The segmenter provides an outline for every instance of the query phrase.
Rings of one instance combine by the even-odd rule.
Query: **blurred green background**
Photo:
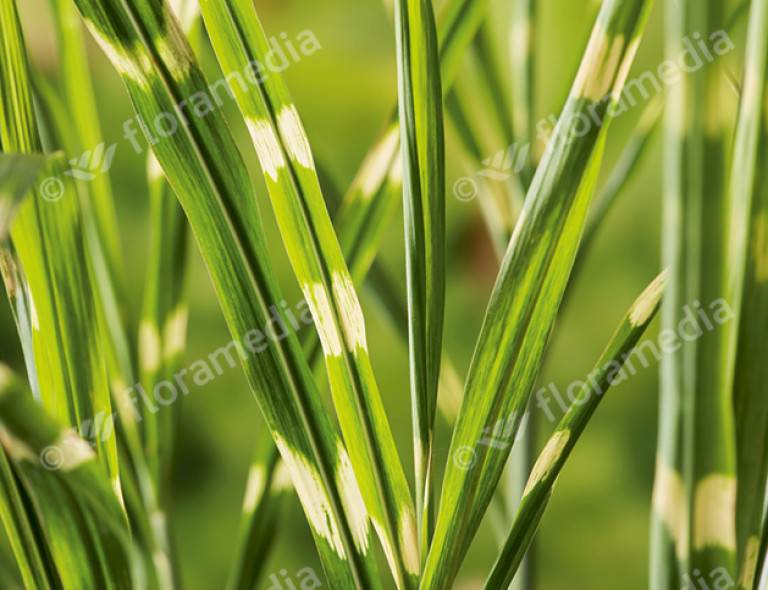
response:
[[[562,475],[539,537],[537,566],[541,590],[647,587],[648,532],[656,431],[657,369],[654,365],[616,388],[602,405]],[[294,40],[300,31],[311,29],[323,48],[289,67],[285,74],[319,160],[326,164],[339,187],[348,186],[369,145],[374,141],[393,105],[397,93],[393,28],[381,1],[339,0],[331,4],[304,0],[256,1],[267,31]],[[233,556],[249,459],[262,419],[238,367],[184,398],[175,493],[175,524],[185,587],[195,590],[222,588]],[[659,270],[659,238],[661,149],[658,133],[626,193],[607,219],[554,336],[542,384],[553,382],[562,388],[587,374],[631,301]],[[476,202],[460,202],[450,189],[458,178],[476,171],[464,161],[453,132],[448,125],[449,282],[446,343],[462,371],[466,370],[495,273],[495,263]],[[147,198],[144,155],[136,155],[122,139],[122,123],[133,115],[121,82],[95,44],[89,39],[105,141],[120,143],[112,170],[132,299],[139,310],[148,242]],[[543,0],[538,2],[537,77],[537,119],[560,111],[584,49],[599,1]],[[412,462],[406,350],[363,293],[375,369],[408,473]],[[205,271],[194,248],[189,296],[191,309],[187,366],[230,340]],[[291,500],[285,509],[267,573],[286,569],[291,575],[307,565],[321,571],[297,501]],[[20,4],[33,63],[55,81],[58,63],[45,0],[26,0]],[[275,228],[254,154],[236,117],[232,126],[239,135],[263,204],[270,245],[290,305],[300,299]],[[490,525],[482,527],[456,588],[479,588],[496,552]],[[656,69],[663,57],[662,4],[656,3],[633,73]],[[612,127],[604,172],[609,170],[642,111],[643,104],[620,117]],[[0,311],[0,357],[21,368],[20,350],[4,299]],[[399,221],[389,231],[383,256],[393,275],[403,282],[403,236]],[[468,103],[474,118],[493,130],[488,101],[479,96]],[[507,2],[495,1],[495,25],[503,41]],[[491,132],[485,141],[488,157],[507,147]],[[440,460],[445,459],[449,431],[440,422]],[[463,71],[459,78],[465,95],[472,96],[471,73]],[[539,414],[542,438],[553,427]],[[205,59],[210,76],[216,76],[209,54]]]

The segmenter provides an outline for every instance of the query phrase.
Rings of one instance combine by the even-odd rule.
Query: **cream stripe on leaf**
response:
[[[484,436],[484,431],[503,421],[510,440],[514,440],[542,360],[545,344],[549,335],[571,271],[599,171],[612,112],[613,98],[623,86],[627,64],[632,62],[651,4],[650,0],[604,0],[584,59],[561,117],[529,189],[524,208],[508,248],[487,309],[465,387],[465,396],[451,443],[451,454],[466,447],[473,448]],[[428,555],[421,587],[435,589],[451,585],[492,497],[510,450],[510,444],[499,448],[483,445],[476,447],[477,461],[467,468],[450,462],[445,473],[433,542]],[[588,72],[611,83],[604,87],[605,94],[595,101],[594,89],[585,94]],[[596,50],[595,45],[613,47],[619,41],[619,57]],[[592,122],[597,117],[601,125]]]
[[[411,533],[400,528],[398,515],[413,503],[372,370],[365,340],[364,318],[352,281],[321,192],[307,138],[294,105],[280,76],[274,73],[258,85],[249,87],[233,85],[233,93],[244,118],[248,121],[280,231],[295,274],[305,293],[326,355],[326,365],[334,401],[351,462],[369,512],[378,523],[383,534],[382,542],[396,548],[396,569],[393,573],[399,587],[413,587],[416,572],[406,566],[406,556],[400,553],[398,538]],[[235,71],[241,63],[264,62],[271,47],[252,4],[246,0],[205,1],[201,5],[204,20],[223,71]]]
[[[261,230],[261,219],[245,165],[219,109],[199,118],[181,107],[182,99],[207,92],[208,86],[189,47],[168,8],[146,0],[77,0],[86,22],[103,44],[116,47],[131,57],[142,79],[122,76],[141,121],[153,122],[158,116],[171,114],[184,123],[169,137],[157,137],[152,147],[168,181],[182,205],[207,267],[233,339],[243,343],[252,327],[267,325],[275,308],[287,325],[279,304],[282,298],[273,275],[269,254]],[[242,363],[246,376],[273,435],[281,440],[284,458],[293,465],[294,483],[318,494],[311,498],[302,493],[302,506],[310,519],[317,515],[317,502],[329,510],[323,512],[329,521],[324,527],[335,532],[328,536],[320,525],[312,530],[330,586],[341,588],[380,586],[371,553],[363,553],[356,547],[335,476],[338,441],[329,417],[319,402],[319,395],[295,334],[290,334]]]
[[[522,499],[505,542],[485,585],[486,590],[509,587],[518,568],[531,544],[558,477],[580,437],[622,366],[641,338],[657,312],[668,273],[665,271],[658,276],[638,298],[620,324],[611,340],[565,415],[545,445],[536,462],[524,490]],[[641,322],[636,320],[636,309],[647,310]]]

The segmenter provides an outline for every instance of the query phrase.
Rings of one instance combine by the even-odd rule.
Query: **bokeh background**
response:
[[[537,571],[541,590],[623,588],[629,590],[647,587],[648,538],[656,430],[657,366],[652,366],[616,388],[603,403],[561,477],[538,538]],[[316,157],[327,165],[336,184],[346,188],[389,113],[397,94],[393,28],[381,1],[340,0],[330,3],[301,0],[257,0],[256,5],[268,31],[275,36],[284,31],[293,41],[301,30],[312,30],[323,49],[293,65],[284,73],[307,129]],[[191,590],[222,588],[233,556],[249,459],[262,422],[255,402],[238,367],[184,398],[174,491],[177,541],[185,586]],[[661,144],[657,134],[627,190],[607,219],[556,329],[542,382],[564,386],[588,373],[625,310],[659,268],[659,227],[661,192]],[[476,171],[466,163],[449,124],[448,149],[449,280],[446,345],[462,371],[466,371],[495,274],[495,261],[476,202],[461,202],[453,196],[451,188],[458,178]],[[106,142],[120,142],[111,174],[118,207],[131,300],[139,310],[148,244],[148,210],[144,155],[136,155],[122,139],[122,123],[133,115],[121,82],[95,44],[89,39],[101,120]],[[600,3],[596,0],[540,0],[537,54],[536,110],[538,119],[560,111],[584,49]],[[408,474],[412,463],[406,351],[364,291],[362,296],[376,373]],[[188,294],[191,312],[187,365],[230,341],[205,270],[194,247]],[[291,499],[285,507],[267,573],[285,569],[292,575],[306,565],[321,571],[297,501]],[[56,81],[57,58],[45,0],[24,0],[20,5],[33,63]],[[240,139],[263,205],[269,241],[288,303],[299,302],[299,293],[286,260],[262,184],[256,158],[238,118],[229,117]],[[456,588],[480,588],[497,548],[490,526],[482,526]],[[473,95],[472,74],[466,67],[458,77],[473,117],[489,130],[484,139],[488,157],[507,147],[495,136],[487,98]],[[633,73],[656,69],[663,57],[662,3],[657,1]],[[642,112],[644,102],[613,123],[603,173],[608,172]],[[4,298],[0,304],[0,358],[21,368],[19,347]],[[382,256],[393,275],[403,284],[403,236],[399,219],[389,230]],[[502,46],[508,2],[494,1],[494,23]],[[441,459],[445,459],[449,431],[442,421],[439,426]],[[539,413],[541,438],[553,427]],[[212,77],[217,75],[209,54],[203,59]],[[741,35],[735,34],[738,50],[743,46]]]

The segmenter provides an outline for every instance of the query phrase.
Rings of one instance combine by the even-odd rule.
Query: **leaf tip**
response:
[[[637,327],[646,324],[653,316],[657,309],[669,276],[669,269],[667,268],[659,274],[656,278],[645,290],[638,298],[632,306],[629,316],[629,321],[632,326]]]

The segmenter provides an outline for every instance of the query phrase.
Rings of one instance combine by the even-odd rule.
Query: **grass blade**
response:
[[[508,432],[513,439],[521,419],[572,266],[599,169],[612,106],[617,100],[637,48],[650,3],[642,0],[625,2],[609,0],[604,2],[570,97],[529,191],[524,211],[516,227],[488,308],[465,388],[465,397],[451,444],[451,456],[463,447],[474,449],[486,430],[500,419],[511,425]],[[444,481],[434,541],[427,562],[422,584],[423,588],[441,588],[451,583],[495,489],[509,452],[508,447],[501,451],[478,450],[479,460],[465,471],[449,463]],[[573,138],[574,125],[580,115],[587,117],[590,110],[597,113],[602,126],[589,125],[587,134]]]
[[[625,362],[657,312],[667,276],[665,271],[652,282],[631,307],[569,409],[548,440],[533,469],[524,491],[522,500],[501,552],[484,586],[489,590],[508,587],[531,543],[550,498],[557,479],[577,442],[604,396],[621,370]]]
[[[82,25],[72,0],[50,0],[58,42],[58,53],[60,61],[61,85],[66,110],[76,137],[75,141],[65,146],[68,154],[74,158],[86,154],[95,156],[99,145],[104,146],[104,141],[99,122],[98,113],[82,31]],[[103,251],[110,279],[120,300],[121,318],[126,318],[127,306],[123,300],[125,293],[119,228],[108,171],[102,169],[108,165],[109,149],[104,152],[105,158],[96,170],[85,170],[91,177],[87,183],[92,205],[99,242]]]
[[[406,580],[418,573],[418,549],[412,500],[368,356],[364,319],[354,286],[323,199],[308,141],[297,112],[280,77],[273,73],[250,91],[244,86],[233,85],[234,95],[247,123],[260,160],[280,231],[295,273],[312,313],[324,351],[327,370],[341,428],[364,499],[400,587],[411,585]],[[241,63],[264,63],[271,47],[251,3],[241,0],[223,2],[201,2],[201,8],[214,48],[224,71],[234,71]]]
[[[318,394],[294,334],[280,341],[263,343],[266,335],[253,329],[266,324],[282,299],[276,285],[262,234],[260,219],[245,166],[219,110],[197,110],[205,99],[213,107],[206,83],[177,24],[167,8],[145,0],[77,0],[88,25],[123,78],[142,121],[154,121],[156,117],[172,115],[179,131],[166,138],[148,137],[167,178],[184,209],[211,276],[235,345],[251,388],[257,398],[296,487],[316,541],[327,576],[334,587],[349,588],[359,584],[378,587],[375,569],[370,557],[367,515],[358,502],[359,492],[345,450],[318,401]],[[247,351],[258,347],[261,353],[251,357]]]
[[[356,177],[343,199],[336,225],[343,252],[348,260],[355,258],[358,262],[350,264],[350,272],[356,284],[360,284],[376,255],[382,238],[397,209],[402,192],[402,172],[399,141],[399,132],[396,119],[397,107],[392,108],[393,115],[379,138],[368,152]],[[449,0],[438,17],[438,29],[442,91],[446,93],[451,88],[459,63],[481,24],[488,7],[488,0]]]
[[[28,500],[13,471],[5,449],[0,446],[0,516],[20,574],[26,588],[35,590],[52,588],[61,583],[48,555],[44,552],[46,545],[39,540],[40,525],[34,514],[27,511]]]
[[[535,130],[536,118],[535,112],[536,88],[536,72],[537,7],[535,0],[513,0],[509,35],[512,99],[512,115],[515,138],[519,145],[533,144],[535,137]]]
[[[445,217],[445,163],[441,81],[435,22],[431,0],[397,0],[395,14],[398,62],[399,111],[403,165],[403,191],[408,307],[410,377],[414,438],[414,455],[418,521],[421,551],[425,554],[431,538],[433,522],[432,489],[432,452],[434,423],[440,373],[445,305],[446,242]]]
[[[131,579],[138,582],[139,576],[129,538],[126,517],[96,455],[88,444],[70,430],[62,428],[49,418],[6,368],[1,368],[3,383],[0,387],[0,443],[10,458],[31,498],[34,509],[40,514],[45,538],[64,587],[86,587],[117,588],[132,587]]]
[[[64,176],[65,167],[61,158],[53,158],[46,164],[47,182],[53,184],[55,192],[46,191],[45,184],[21,205],[11,229],[11,239],[27,283],[32,348],[35,360],[35,376],[44,405],[63,423],[80,428],[89,428],[93,416],[111,416],[111,402],[105,367],[98,353],[98,329],[89,319],[90,310],[94,308],[94,291],[86,256],[81,204],[74,184]],[[18,15],[14,1],[4,0],[0,3],[0,31],[3,41],[0,74],[3,89],[0,140],[3,150],[27,154],[39,154],[42,150],[32,105],[28,68]],[[106,431],[95,442],[117,493],[120,489],[116,442],[113,432]]]
[[[172,380],[179,367],[185,349],[188,311],[185,299],[188,245],[188,225],[182,209],[153,153],[147,157],[147,172],[150,201],[150,235],[149,258],[145,279],[138,344],[139,371],[145,391],[153,391],[164,379]],[[164,408],[159,412],[144,412],[143,429],[146,453],[158,490],[160,504],[167,507],[177,426],[182,410],[181,400],[177,400],[170,408]],[[204,33],[198,0],[175,0],[171,5],[188,38],[193,52],[199,53],[203,43]]]
[[[140,428],[141,423],[148,431],[148,425],[154,422],[154,413],[147,411],[142,416],[138,414],[131,399],[128,384],[136,383],[135,359],[117,293],[116,278],[110,269],[103,243],[99,234],[98,221],[93,213],[91,188],[88,182],[80,182],[85,243],[90,265],[89,272],[98,292],[95,313],[103,345],[100,350],[106,360],[116,413],[112,415],[96,414],[89,422],[91,427],[86,434],[92,439],[99,438],[102,428],[113,429],[121,434],[118,441],[123,467],[121,483],[126,491],[125,501],[138,543],[145,552],[148,575],[153,576],[161,588],[172,587],[173,562],[170,558],[170,542],[167,528],[168,518],[158,504],[157,491],[145,457]],[[46,134],[46,146],[79,146],[79,139],[70,122],[67,107],[41,77],[37,81],[39,111]]]
[[[732,299],[739,309],[739,328],[734,337],[737,347],[733,369],[733,389],[736,424],[738,489],[736,501],[736,537],[740,588],[751,590],[760,578],[757,566],[761,542],[761,522],[764,512],[766,481],[768,476],[768,374],[763,357],[768,341],[764,330],[754,328],[768,323],[768,273],[765,262],[768,255],[768,244],[765,233],[768,221],[768,185],[764,172],[768,154],[766,107],[768,96],[768,1],[754,0],[751,6],[746,54],[745,75],[738,121],[730,180],[730,191],[733,201],[731,273],[729,279]]]
[[[185,217],[155,158],[151,154],[148,165],[148,175],[150,198],[150,248],[139,332],[139,351],[141,382],[146,391],[154,391],[158,383],[172,378],[178,369],[185,348],[188,310],[184,296],[186,283],[188,231]],[[171,461],[173,454],[176,424],[182,404],[178,400],[170,407],[162,408],[158,413],[148,412],[144,415],[145,451],[159,491],[161,505],[166,505],[170,482]]]
[[[119,491],[119,474],[116,443],[111,424],[97,432],[93,432],[95,416],[112,416],[110,394],[105,363],[99,352],[99,334],[97,324],[91,321],[92,311],[95,307],[95,289],[88,271],[82,211],[76,188],[70,180],[60,180],[63,193],[55,202],[48,201],[38,192],[23,204],[11,229],[11,237],[27,279],[34,311],[32,315],[32,337],[35,354],[35,363],[43,402],[46,408],[61,421],[92,435],[115,487]],[[46,169],[47,177],[66,179],[64,173],[67,168],[63,159],[59,157],[51,160]]]
[[[659,427],[651,554],[651,588],[678,588],[684,575],[694,570],[706,573],[722,568],[735,580],[735,442],[731,387],[727,369],[731,352],[729,325],[723,325],[662,358]],[[719,315],[732,311],[734,302],[725,300],[729,205],[725,186],[727,122],[717,101],[727,80],[717,61],[686,75],[668,90],[665,125],[665,189],[663,215],[663,263],[672,270],[669,291],[662,308],[662,327],[674,330],[697,305],[708,306]],[[670,56],[679,56],[684,49],[684,39],[701,31],[724,31],[723,2],[693,2],[688,0],[668,4],[667,50]]]

